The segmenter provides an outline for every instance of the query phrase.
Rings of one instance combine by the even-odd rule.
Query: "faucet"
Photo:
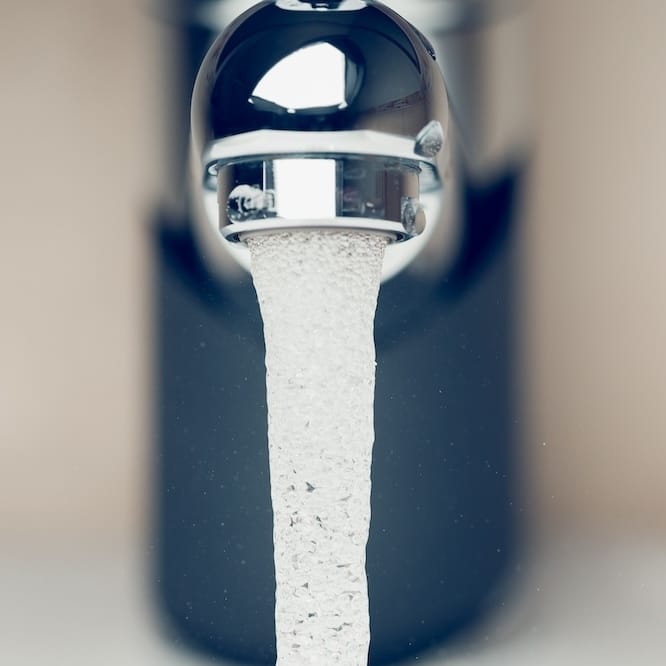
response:
[[[248,10],[213,43],[199,70],[192,101],[192,139],[195,177],[209,221],[228,240],[238,245],[226,248],[244,267],[248,264],[246,248],[238,241],[254,233],[307,227],[360,230],[385,234],[392,242],[383,268],[386,280],[401,270],[431,241],[439,221],[448,161],[448,99],[433,47],[424,35],[388,7],[371,1],[345,0],[339,2],[280,0],[262,3]]]
[[[376,231],[389,237],[376,321],[377,377],[372,512],[367,561],[371,622],[370,664],[390,663],[439,644],[482,617],[499,597],[516,552],[522,508],[518,480],[513,333],[517,262],[512,233],[525,158],[524,113],[511,77],[520,73],[512,2],[488,0],[395,1],[389,4],[427,28],[427,37],[388,6],[369,0],[274,0],[250,7],[252,0],[181,0],[179,7],[181,70],[173,105],[181,114],[172,126],[173,164],[185,164],[190,91],[193,84],[189,173],[176,172],[162,200],[172,203],[180,181],[190,183],[178,204],[162,204],[155,227],[156,398],[156,577],[160,604],[179,636],[205,651],[243,662],[274,664],[274,589],[262,332],[256,300],[246,269],[250,260],[243,240],[253,234],[293,228],[340,228]]]

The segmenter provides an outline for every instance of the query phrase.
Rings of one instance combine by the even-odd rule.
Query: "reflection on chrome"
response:
[[[329,43],[321,42],[300,49],[281,59],[266,72],[254,89],[249,101],[258,108],[280,107],[292,113],[298,110],[316,109],[328,107],[347,108],[346,90],[347,68],[347,58],[341,50]],[[350,71],[356,69],[350,61]]]
[[[339,0],[335,1],[315,0],[277,0],[276,5],[282,9],[299,11],[318,10],[333,10],[350,11],[364,8],[367,3],[362,0]]]

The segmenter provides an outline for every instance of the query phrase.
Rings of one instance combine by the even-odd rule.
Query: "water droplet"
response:
[[[425,218],[425,213],[422,206],[416,198],[404,197],[402,203],[402,223],[406,233],[410,236],[420,235],[425,228],[426,219]]]
[[[443,146],[444,142],[444,132],[440,121],[432,121],[425,125],[417,136],[414,149],[415,153],[424,157],[433,158],[439,153]]]
[[[263,219],[274,213],[275,201],[274,193],[270,190],[264,191],[260,186],[243,184],[234,188],[229,195],[227,202],[227,215],[232,222],[239,222],[257,219]]]

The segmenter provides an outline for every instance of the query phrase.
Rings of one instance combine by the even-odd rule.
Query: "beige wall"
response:
[[[0,126],[2,151],[0,177],[0,538],[38,538],[73,533],[98,537],[124,535],[136,521],[136,508],[142,497],[140,464],[145,456],[145,380],[147,268],[144,241],[144,218],[150,203],[149,163],[154,131],[148,113],[152,92],[150,82],[157,46],[149,21],[141,16],[131,0],[59,0],[55,2],[0,3]]]
[[[548,518],[588,526],[666,529],[666,85],[666,4],[660,0],[587,0],[543,1],[537,4],[533,39],[538,156],[534,173],[532,211],[525,228],[526,304],[528,402],[533,411],[528,442],[535,471],[532,478]]]
[[[158,39],[164,36],[138,11],[140,0],[62,0],[46,3],[0,3],[0,146],[0,456],[0,541],[50,539],[53,535],[119,539],[134,534],[140,524],[146,492],[144,462],[148,456],[149,289],[145,224],[155,186],[154,158],[160,155]],[[535,4],[532,53],[538,150],[529,215],[524,228],[524,333],[526,400],[531,410],[526,441],[531,483],[544,525],[666,529],[666,308],[662,307],[666,288],[666,84],[666,4],[658,0],[544,0]]]

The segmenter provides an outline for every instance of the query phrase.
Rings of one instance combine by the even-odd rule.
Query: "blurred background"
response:
[[[145,584],[151,472],[151,281],[148,223],[160,188],[158,163],[166,157],[165,71],[174,30],[153,18],[140,0],[59,0],[47,3],[0,2],[0,146],[0,627],[0,661],[7,664],[60,663],[207,663],[162,639]],[[584,663],[665,663],[666,641],[659,633],[666,618],[666,310],[663,305],[666,276],[666,202],[662,180],[666,170],[666,39],[666,5],[660,0],[536,0],[531,4],[529,61],[535,150],[520,232],[522,278],[519,340],[524,473],[533,542],[515,608],[450,653],[450,663]]]

